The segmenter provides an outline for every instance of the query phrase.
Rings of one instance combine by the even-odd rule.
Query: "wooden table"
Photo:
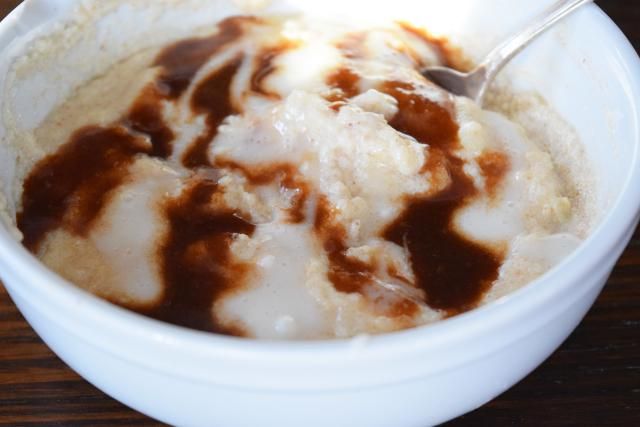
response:
[[[605,290],[581,325],[557,352],[535,372],[502,396],[478,410],[448,424],[452,426],[509,425],[621,425],[640,425],[640,229],[617,266]],[[0,425],[16,426],[21,425],[75,426],[156,425],[160,424],[131,410],[100,392],[74,373],[47,348],[23,319],[0,285]],[[640,49],[640,2],[628,0],[600,0],[599,4],[625,31],[636,47]],[[9,12],[19,0],[0,0],[0,17]]]

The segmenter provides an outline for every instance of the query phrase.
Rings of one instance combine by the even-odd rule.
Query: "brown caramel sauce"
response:
[[[261,50],[256,59],[255,70],[251,77],[251,90],[255,93],[261,94],[270,98],[278,99],[279,95],[271,92],[265,88],[265,80],[270,76],[277,71],[278,67],[275,63],[278,58],[285,53],[298,47],[300,45],[294,41],[284,40],[283,41],[273,46],[267,47]]]
[[[17,217],[17,225],[24,235],[23,244],[32,252],[37,253],[42,242],[48,232],[58,228],[63,228],[77,235],[86,236],[107,203],[111,192],[125,182],[128,174],[127,170],[137,154],[150,152],[150,148],[143,138],[132,135],[124,128],[120,126],[105,128],[89,126],[75,132],[71,139],[56,152],[37,163],[25,181],[22,199],[22,208]]]
[[[450,150],[456,147],[458,127],[450,112],[439,104],[416,94],[416,88],[411,84],[400,82],[388,82],[380,89],[397,100],[399,112],[389,124],[395,129],[411,136],[430,147],[446,150]]]
[[[431,198],[410,200],[407,210],[383,233],[386,239],[402,246],[406,246],[411,255],[411,261],[417,283],[425,291],[427,304],[433,308],[441,309],[452,315],[474,308],[496,278],[503,259],[492,251],[460,235],[452,227],[453,215],[475,195],[475,188],[473,182],[463,171],[463,162],[450,159],[450,172],[452,176],[452,183],[447,190]]]
[[[287,212],[289,224],[299,224],[304,222],[307,218],[306,211],[307,204],[311,191],[311,186],[301,176],[296,166],[288,163],[275,163],[263,165],[253,165],[249,167],[233,161],[218,158],[215,163],[216,168],[232,170],[240,172],[247,180],[250,185],[254,187],[264,186],[275,183],[279,185],[281,191],[290,191],[295,193],[292,198],[290,207]]]
[[[219,127],[228,116],[238,113],[237,109],[233,104],[231,94],[231,86],[234,78],[244,59],[243,57],[239,56],[211,74],[195,89],[191,102],[192,109],[195,113],[206,115],[206,130],[203,135],[199,136],[184,155],[182,161],[185,167],[192,168],[210,166],[210,161],[208,155],[208,150],[213,140],[217,135]]]
[[[251,271],[251,266],[234,262],[230,254],[230,244],[236,234],[251,235],[256,227],[239,218],[234,211],[212,207],[211,201],[217,191],[217,186],[215,182],[205,180],[196,183],[177,198],[169,201],[165,208],[169,226],[169,234],[159,250],[164,286],[164,293],[161,304],[151,309],[140,312],[146,315],[159,320],[199,330],[231,335],[244,335],[239,328],[220,324],[214,317],[213,308],[215,301],[244,282],[243,278]]]
[[[491,198],[495,197],[500,186],[504,181],[504,177],[511,169],[510,161],[507,155],[501,152],[491,151],[482,154],[478,159],[478,164],[482,174],[485,179],[485,185],[487,193]]]
[[[449,187],[432,197],[409,200],[407,209],[384,233],[384,238],[408,249],[417,283],[426,292],[426,303],[433,308],[441,309],[452,315],[468,310],[476,306],[480,299],[497,277],[503,259],[492,251],[460,235],[452,226],[454,214],[479,193],[472,180],[464,171],[464,162],[455,155],[455,150],[459,147],[458,126],[447,109],[417,94],[413,88],[404,83],[388,83],[382,90],[398,100],[399,112],[389,125],[438,151],[435,157],[439,163],[445,161],[451,178]],[[494,178],[496,185],[504,174],[501,170],[501,175]],[[486,170],[492,178],[494,170]]]
[[[261,22],[258,18],[245,16],[236,16],[224,20],[218,24],[218,32],[211,36],[184,40],[174,44],[165,49],[157,58],[154,64],[162,69],[158,78],[158,85],[164,89],[169,99],[175,99],[181,96],[189,86],[199,70],[204,66],[209,59],[240,39],[245,33],[245,28],[251,24],[256,24]]]
[[[242,37],[245,33],[245,26],[261,22],[255,17],[232,17],[219,22],[217,34],[207,37],[183,40],[167,47],[158,55],[153,65],[160,69],[157,79],[140,94],[123,123],[135,131],[149,136],[153,145],[153,155],[162,158],[168,158],[173,152],[171,144],[176,136],[164,120],[162,114],[162,101],[167,100],[177,100],[189,86],[198,72],[211,57],[227,48]],[[203,166],[208,164],[206,153],[209,143],[215,136],[218,124],[233,112],[230,105],[228,88],[239,64],[234,61],[208,79],[209,86],[201,88],[204,93],[200,93],[200,102],[194,108],[200,110],[206,110],[208,130],[194,145],[192,149],[185,157],[184,162],[187,167]],[[207,90],[214,91],[217,96],[216,101],[221,101],[219,106],[201,99],[209,94]]]
[[[123,124],[135,132],[149,137],[152,145],[152,155],[161,158],[167,158],[171,155],[173,150],[172,143],[175,137],[174,132],[165,121],[162,114],[162,101],[163,95],[156,84],[153,83],[146,87],[135,102],[129,113],[123,120]]]
[[[327,85],[334,89],[335,89],[328,98],[327,100],[338,105],[343,105],[347,100],[361,94],[360,85],[361,77],[353,70],[347,67],[341,67],[327,77]]]
[[[325,197],[321,197],[317,205],[314,223],[314,230],[321,241],[329,263],[328,270],[328,278],[337,291],[345,293],[358,293],[366,296],[368,288],[377,286],[375,280],[378,267],[347,256],[349,247],[346,243],[346,233],[343,227],[335,221],[335,215],[329,202]],[[389,302],[384,310],[378,314],[388,317],[414,316],[420,308],[417,303],[401,296],[394,295],[394,300]],[[372,301],[375,307],[379,301]]]
[[[323,242],[323,247],[327,255],[329,262],[329,266],[328,277],[338,291],[346,293],[363,293],[366,286],[370,285],[373,281],[373,275],[375,271],[375,267],[358,260],[347,257],[346,252],[349,248],[346,244],[346,233],[343,227],[336,223],[330,202],[323,196],[318,202],[316,210],[316,215],[314,223],[314,229]]]

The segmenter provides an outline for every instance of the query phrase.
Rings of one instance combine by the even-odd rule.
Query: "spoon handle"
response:
[[[485,81],[489,83],[493,81],[495,77],[510,60],[532,42],[536,38],[560,20],[572,13],[582,6],[594,0],[561,0],[554,3],[532,21],[524,30],[517,33],[509,38],[491,52],[477,70],[484,74]]]

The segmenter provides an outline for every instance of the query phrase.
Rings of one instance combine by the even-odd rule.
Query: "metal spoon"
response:
[[[480,65],[469,73],[462,73],[446,67],[428,67],[421,72],[425,77],[446,90],[456,95],[469,97],[482,105],[487,91],[497,75],[509,61],[526,47],[536,38],[559,21],[584,5],[592,2],[594,0],[563,0],[555,2],[522,31],[512,36],[492,51]]]

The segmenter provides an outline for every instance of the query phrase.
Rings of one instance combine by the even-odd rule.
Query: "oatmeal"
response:
[[[302,17],[234,16],[183,41],[134,53],[76,91],[35,130],[32,137],[40,150],[25,177],[16,221],[25,246],[51,268],[75,284],[111,302],[159,320],[204,331],[263,339],[320,339],[386,332],[428,324],[472,309],[507,294],[544,273],[577,247],[582,236],[577,220],[584,204],[569,175],[559,173],[550,152],[505,115],[484,110],[468,99],[453,96],[423,78],[418,70],[428,65],[465,66],[459,54],[448,44],[405,22],[364,29],[340,23],[308,20]]]

